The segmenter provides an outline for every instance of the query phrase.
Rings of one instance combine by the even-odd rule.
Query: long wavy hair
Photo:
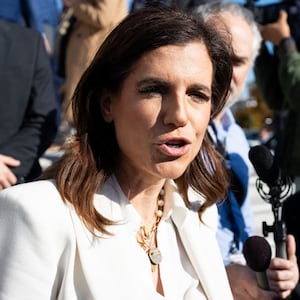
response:
[[[199,18],[172,8],[151,8],[139,10],[128,15],[109,35],[100,47],[92,62],[83,75],[77,87],[72,100],[76,133],[73,140],[65,144],[64,156],[43,173],[42,179],[55,179],[59,191],[63,200],[71,203],[87,227],[92,232],[99,231],[103,233],[109,233],[107,226],[115,223],[103,216],[94,208],[93,201],[95,193],[108,177],[113,174],[119,162],[119,148],[117,143],[113,124],[105,122],[101,114],[100,101],[103,92],[117,93],[139,59],[146,53],[160,47],[168,45],[185,45],[191,42],[199,41],[205,45],[213,66],[212,97],[212,104],[211,117],[217,115],[222,109],[226,101],[232,74],[232,66],[231,61],[232,51],[228,34],[216,31],[214,25]],[[208,206],[215,203],[224,196],[228,183],[225,170],[222,164],[222,159],[214,149],[205,135],[201,149],[182,176],[175,180],[186,204],[189,208],[187,189],[191,187],[203,195],[207,200],[199,211],[199,217]]]

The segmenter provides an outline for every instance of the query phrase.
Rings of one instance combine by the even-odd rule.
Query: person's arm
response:
[[[294,237],[289,234],[287,244],[288,260],[277,258],[272,259],[269,269],[267,270],[267,274],[271,291],[267,291],[262,289],[257,285],[255,273],[247,266],[236,264],[231,264],[225,267],[226,269],[230,284],[235,299],[244,300],[253,300],[258,299],[262,300],[281,299],[287,298],[298,283],[299,275],[295,252],[296,250]]]
[[[92,27],[99,28],[109,28],[115,23],[116,13],[120,7],[120,1],[113,1],[109,0],[99,1],[95,1],[95,5],[90,2],[79,0],[73,0],[74,15],[77,19],[86,24]],[[128,5],[124,2],[125,7]]]
[[[269,41],[276,46],[280,46],[279,45],[283,38],[284,39],[291,37],[291,33],[290,28],[287,21],[288,16],[286,11],[282,10],[281,9],[278,20],[276,22],[268,24],[264,26],[262,26],[260,31],[263,39]]]
[[[294,50],[290,51],[291,47],[288,45],[292,43],[292,44],[296,45],[294,40],[285,40],[280,46],[281,53],[281,57],[278,71],[280,83],[285,99],[289,109],[296,111],[300,111],[300,103],[299,99],[300,91],[300,53],[296,50],[296,46],[294,46]]]
[[[271,42],[277,49],[278,58],[278,64],[276,72],[274,72],[279,79],[280,86],[286,103],[288,104],[288,108],[297,111],[300,109],[300,102],[298,99],[300,92],[300,54],[297,49],[295,41],[291,35],[290,28],[287,19],[288,17],[286,11],[281,11],[278,19],[276,22],[263,26],[261,30],[262,37],[266,40]],[[258,74],[259,78],[262,77]]]
[[[267,291],[262,289],[257,285],[255,273],[249,268],[243,265],[233,263],[226,266],[226,270],[232,292],[235,299],[242,300],[271,300],[276,299],[276,293],[272,291]]]
[[[21,165],[12,169],[15,175],[19,178],[27,176],[38,159],[51,144],[55,136],[57,129],[57,123],[56,118],[57,110],[54,91],[54,86],[49,58],[44,48],[42,38],[37,32],[34,40],[29,34],[24,32],[24,36],[30,38],[29,42],[32,43],[32,50],[29,54],[34,57],[33,62],[33,66],[28,67],[28,73],[25,78],[30,82],[31,86],[25,84],[28,89],[28,99],[21,99],[16,101],[16,106],[20,100],[20,106],[27,105],[24,117],[18,133],[1,145],[0,150],[1,154],[10,156],[21,161]],[[25,90],[20,97],[27,97]],[[31,74],[30,67],[34,69]],[[25,76],[21,72],[20,77]],[[15,88],[18,89],[17,85]],[[19,74],[14,75],[18,76]]]
[[[279,66],[279,57],[275,54],[271,54],[270,51],[264,43],[263,43],[261,47],[260,52],[255,62],[254,68],[257,86],[261,92],[264,99],[270,108],[274,110],[279,110],[283,109],[284,101],[283,102],[284,96],[281,86],[279,82],[278,74]],[[278,21],[262,26],[260,30],[263,40],[271,42],[277,49],[281,41],[290,37],[290,29],[288,24],[286,20],[286,12],[281,11]]]
[[[283,99],[284,97],[279,83],[278,74],[278,59],[275,55],[271,54],[265,44],[262,44],[261,47],[260,52],[258,56],[255,61],[254,68],[255,78],[256,84],[264,100],[270,109],[275,110],[279,110],[283,109],[284,102]]]

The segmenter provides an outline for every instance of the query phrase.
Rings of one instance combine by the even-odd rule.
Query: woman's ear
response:
[[[100,101],[101,112],[104,120],[108,123],[112,122],[113,121],[112,110],[112,102],[111,95],[109,94],[103,94]]]

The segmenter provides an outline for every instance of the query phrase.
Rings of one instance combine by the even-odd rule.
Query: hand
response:
[[[226,270],[233,295],[235,300],[273,300],[278,298],[277,294],[272,291],[267,291],[260,288],[257,284],[255,272],[254,272],[248,267],[243,265],[235,264],[231,264],[226,266]]]
[[[297,263],[296,250],[296,245],[294,237],[292,235],[288,235],[287,240],[287,253],[288,259],[279,258],[277,257],[273,258],[269,267],[267,273],[269,284],[271,290],[275,291],[280,298],[284,299],[290,295],[292,291],[296,286],[298,282],[299,278],[299,272]]]
[[[11,171],[9,167],[16,167],[20,165],[20,161],[15,159],[12,157],[0,154],[0,190],[7,188],[17,183],[17,179],[13,172]]]
[[[45,48],[47,53],[50,54],[51,54],[52,49],[51,48],[48,38],[44,35],[43,34],[44,44]]]
[[[286,11],[282,10],[281,10],[277,21],[273,23],[271,23],[261,27],[261,34],[264,40],[267,40],[271,42],[275,45],[278,46],[281,40],[285,38],[287,38],[291,36],[290,28],[288,23],[287,20],[288,16]]]

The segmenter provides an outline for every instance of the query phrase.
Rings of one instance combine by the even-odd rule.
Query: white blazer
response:
[[[50,181],[39,181],[30,183],[18,185],[0,192],[0,300],[46,300],[50,299],[75,300],[152,300],[164,299],[156,292],[152,282],[151,272],[145,272],[149,267],[149,261],[145,261],[145,255],[141,248],[136,246],[135,236],[125,230],[123,226],[113,226],[113,237],[95,238],[85,227],[71,205],[63,203],[54,183]],[[233,299],[220,253],[215,237],[215,232],[217,224],[217,214],[216,207],[209,208],[205,213],[203,219],[205,224],[201,223],[196,212],[187,209],[176,189],[174,182],[170,181],[165,188],[167,197],[173,200],[172,218],[188,256],[195,270],[204,292],[203,299],[216,300],[229,300]],[[119,197],[120,189],[111,178],[105,184],[100,193],[95,195],[95,207],[105,216],[118,221],[122,219],[122,208],[126,203],[113,200]],[[201,198],[194,192],[189,193],[195,204],[199,205]]]

